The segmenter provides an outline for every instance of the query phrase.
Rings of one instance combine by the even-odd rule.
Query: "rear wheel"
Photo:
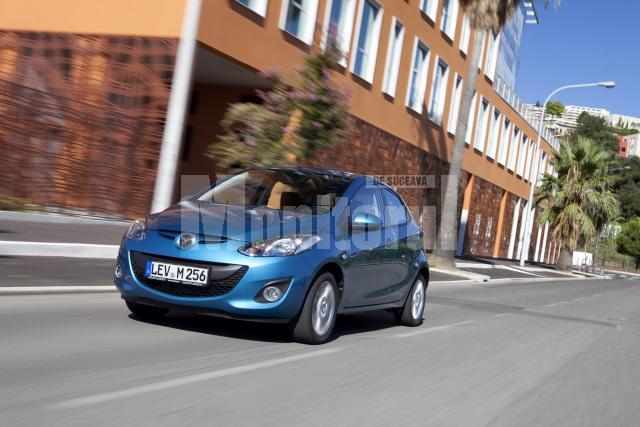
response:
[[[137,316],[151,318],[156,317],[161,317],[165,315],[169,310],[168,308],[158,307],[149,305],[141,304],[130,301],[125,301],[126,305],[133,314]]]
[[[424,279],[420,274],[416,279],[414,283],[403,307],[394,313],[397,321],[399,324],[407,326],[418,326],[422,323],[426,300],[426,288]]]
[[[308,344],[320,344],[326,342],[329,338],[335,324],[337,309],[337,288],[335,279],[331,273],[324,273],[315,280],[306,298],[300,314],[292,325],[292,336],[295,341]]]

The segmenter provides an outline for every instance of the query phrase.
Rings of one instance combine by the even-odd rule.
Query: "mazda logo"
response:
[[[184,249],[189,249],[193,247],[197,244],[197,238],[194,234],[188,233],[181,233],[176,239],[176,244],[179,248]]]

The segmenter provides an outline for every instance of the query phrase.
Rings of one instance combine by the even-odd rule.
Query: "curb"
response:
[[[0,295],[34,295],[57,294],[82,293],[101,293],[116,292],[117,288],[113,285],[109,285],[105,286],[38,286],[16,287],[0,287]]]
[[[119,225],[126,226],[130,222],[117,219],[108,219],[99,217],[79,216],[73,216],[55,213],[41,213],[27,212],[5,211],[0,211],[0,220],[33,222],[67,224],[90,224]]]
[[[115,245],[86,244],[76,243],[27,242],[21,241],[0,241],[0,256],[30,256],[53,257],[89,258],[106,259],[116,259],[118,254],[119,246]]]
[[[469,280],[481,282],[487,282],[491,280],[490,276],[475,273],[467,272],[463,270],[449,270],[432,267],[430,267],[429,270],[432,271],[450,275],[453,275],[467,278]],[[454,281],[439,281],[442,283],[449,283]]]

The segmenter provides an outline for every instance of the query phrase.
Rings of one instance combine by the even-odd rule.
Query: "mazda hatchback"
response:
[[[329,339],[338,314],[380,309],[392,311],[400,324],[413,327],[422,323],[429,272],[422,242],[422,231],[412,218],[405,204],[394,190],[375,178],[326,170],[298,169],[249,169],[233,175],[163,211],[135,221],[131,224],[122,240],[115,270],[115,283],[131,312],[137,316],[161,316],[173,309],[262,322],[289,323],[294,340],[316,345]]]

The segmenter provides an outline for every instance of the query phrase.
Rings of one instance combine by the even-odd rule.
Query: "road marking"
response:
[[[558,302],[544,305],[544,307],[551,307],[567,303],[567,301],[560,301],[562,302]]]
[[[199,382],[248,372],[283,364],[331,354],[341,351],[340,347],[321,350],[270,360],[197,374],[182,377],[129,388],[117,391],[98,394],[90,396],[73,399],[52,405],[52,409],[66,409],[82,407],[147,393],[155,392]]]
[[[502,317],[507,316],[513,314],[510,312],[503,312],[505,313],[500,313],[495,315],[495,317]]]
[[[43,256],[64,257],[85,258],[108,259],[116,259],[120,247],[117,245],[70,243],[36,242],[14,241],[0,241],[0,255],[11,256]]]
[[[395,335],[395,338],[403,338],[410,337],[427,333],[434,332],[451,328],[468,324],[475,323],[472,321],[463,321],[455,323],[451,324],[433,327],[421,329],[417,331],[409,332],[401,334]]]
[[[117,288],[113,285],[97,285],[93,286],[28,286],[6,287],[0,287],[0,295],[14,295],[37,294],[51,294],[74,293],[116,292]]]

